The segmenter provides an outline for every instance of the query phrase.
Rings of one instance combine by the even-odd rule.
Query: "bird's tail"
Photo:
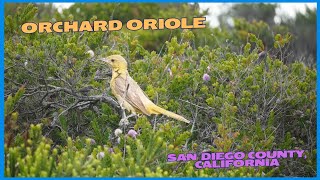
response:
[[[152,112],[155,114],[162,114],[177,120],[182,121],[186,123],[190,123],[190,121],[179,115],[164,109],[155,105],[153,106],[152,107]]]

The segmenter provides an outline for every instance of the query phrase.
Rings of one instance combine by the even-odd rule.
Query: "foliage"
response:
[[[316,17],[317,19],[316,9],[311,9],[307,7],[306,8],[306,12],[305,14],[301,13],[300,12],[296,14],[296,18],[292,20],[288,19],[281,24],[290,28],[292,32],[295,36],[294,40],[295,43],[292,44],[292,49],[294,49],[294,56],[295,56],[306,64],[314,64],[316,61],[316,48],[317,50],[316,41]]]
[[[125,30],[111,33],[105,32],[22,34],[19,30],[19,23],[24,22],[18,17],[25,17],[29,12],[24,9],[20,13],[6,18],[5,55],[5,120],[6,126],[5,163],[5,176],[33,177],[90,176],[102,177],[106,176],[191,177],[286,176],[316,176],[316,166],[316,70],[301,62],[285,63],[283,51],[292,41],[292,34],[284,32],[267,36],[276,55],[266,53],[264,44],[257,31],[264,31],[267,26],[264,22],[248,22],[244,20],[236,20],[236,30],[230,33],[222,29],[207,28],[201,33],[185,30],[177,37],[173,36],[168,41],[160,40],[164,44],[162,52],[151,51],[144,48],[143,41],[134,33]],[[189,125],[161,116],[132,118],[129,126],[122,128],[123,135],[115,135],[114,131],[119,128],[119,106],[109,92],[110,69],[99,62],[98,58],[111,54],[121,54],[128,60],[130,73],[152,101],[164,108],[182,115],[193,122]],[[180,162],[170,163],[165,160],[168,153],[211,152],[275,150],[280,149],[302,149],[307,151],[307,160],[288,159],[279,162],[286,165],[278,168],[259,167],[257,168],[195,169],[193,162]],[[206,37],[215,44],[194,46],[199,37]],[[130,130],[135,130],[138,134],[136,138],[126,133]],[[235,51],[236,44],[240,44],[239,51]],[[89,49],[96,54],[90,57]],[[29,15],[31,21],[35,16],[35,11],[33,16]],[[67,16],[68,20],[72,20],[73,16]],[[34,8],[31,4],[25,8]],[[234,41],[227,41],[230,37]],[[203,78],[204,74],[210,78]],[[91,21],[97,18],[92,16]]]
[[[276,9],[279,5],[275,4],[255,3],[242,3],[237,4],[233,4],[229,10],[227,12],[220,15],[220,23],[223,23],[223,19],[224,20],[230,17],[235,18],[243,18],[251,22],[255,20],[258,21],[263,21],[270,25],[274,25],[274,18],[276,15]]]
[[[74,140],[67,138],[67,146],[57,146],[51,149],[52,141],[46,138],[41,135],[41,124],[35,125],[31,125],[29,132],[30,138],[24,143],[18,146],[11,148],[5,148],[8,153],[8,158],[6,172],[6,176],[39,177],[47,177],[90,176],[98,177],[109,176],[118,176],[122,177],[126,176],[141,176],[154,177],[169,176],[174,168],[177,164],[166,164],[165,154],[174,150],[181,152],[175,148],[180,146],[188,136],[189,133],[182,133],[177,139],[169,138],[174,133],[167,131],[173,123],[168,123],[160,126],[157,130],[153,130],[150,124],[146,118],[142,118],[137,121],[134,129],[149,133],[143,133],[135,139],[125,135],[121,135],[120,145],[113,147],[103,146],[92,143],[92,139],[78,139]],[[178,128],[173,129],[178,132]]]
[[[194,17],[201,17],[207,15],[208,11],[200,12],[198,3],[191,4],[189,3],[170,4],[160,3],[141,3],[137,4],[127,3],[106,3],[102,4],[96,3],[76,3],[69,8],[64,10],[60,17],[56,17],[59,19],[70,16],[71,13],[75,20],[85,20],[89,19],[94,16],[98,17],[101,20],[105,20],[116,19],[120,20],[125,24],[133,17],[140,17],[137,19],[141,19],[154,18],[156,19],[161,18],[166,19],[174,17],[175,18],[181,18],[186,17],[190,19]],[[140,30],[133,32],[131,30],[130,34],[139,38],[140,43],[145,49],[150,50],[161,51],[164,47],[160,45],[164,42],[175,36],[180,37],[182,29],[171,30],[165,29],[163,30],[148,31]],[[204,42],[202,36],[203,31],[199,30],[195,30],[195,35],[200,37],[194,42],[196,46],[201,45],[208,42]]]
[[[292,18],[282,15],[277,17],[281,22],[275,22],[275,17],[278,6],[274,4],[254,3],[250,4],[246,3],[244,4],[233,4],[228,11],[219,15],[220,26],[233,32],[235,28],[236,32],[232,39],[238,35],[243,35],[245,37],[247,32],[254,33],[262,40],[266,47],[266,50],[271,51],[272,55],[278,56],[279,52],[275,51],[270,48],[273,46],[272,37],[276,34],[284,34],[289,32],[295,36],[290,42],[286,49],[282,50],[282,54],[285,54],[282,59],[285,63],[297,61],[298,60],[303,62],[310,67],[316,63],[316,9],[311,9],[306,6],[306,13],[297,12],[296,17]],[[234,41],[239,43],[239,47],[245,40],[240,38],[240,39]],[[233,25],[228,24],[228,19],[233,19]],[[239,23],[241,26],[239,29]]]

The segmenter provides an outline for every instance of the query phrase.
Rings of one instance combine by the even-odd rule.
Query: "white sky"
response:
[[[279,22],[280,18],[280,16],[285,15],[286,15],[290,17],[295,17],[296,12],[305,12],[306,8],[306,6],[310,8],[316,8],[318,4],[314,3],[272,3],[274,4],[278,4],[278,8],[276,9],[276,13],[275,22]],[[228,8],[225,8],[230,6],[235,3],[199,3],[201,9],[204,9],[209,8],[209,14],[210,14],[207,18],[208,22],[209,21],[211,26],[215,27],[219,25],[219,23],[217,18],[219,14],[228,10]]]
[[[279,5],[280,6],[276,9],[276,13],[275,22],[279,22],[280,18],[282,15],[286,15],[291,17],[295,17],[296,12],[305,12],[306,8],[306,6],[310,8],[316,8],[318,4],[314,3],[275,3]],[[204,9],[209,8],[209,14],[207,18],[207,21],[209,21],[211,26],[215,27],[219,25],[218,18],[217,20],[218,15],[227,10],[229,8],[225,8],[232,5],[234,3],[199,3],[200,7],[200,9]],[[52,3],[59,8],[60,12],[62,8],[66,8],[70,7],[73,3]]]

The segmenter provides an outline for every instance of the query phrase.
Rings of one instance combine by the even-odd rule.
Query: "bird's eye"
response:
[[[111,59],[111,62],[114,62],[114,59]]]

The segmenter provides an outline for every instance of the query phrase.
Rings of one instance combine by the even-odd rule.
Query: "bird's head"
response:
[[[113,70],[117,70],[118,69],[123,70],[127,70],[127,63],[125,59],[120,55],[113,55],[109,56],[105,58],[101,58],[100,60],[107,63]]]

